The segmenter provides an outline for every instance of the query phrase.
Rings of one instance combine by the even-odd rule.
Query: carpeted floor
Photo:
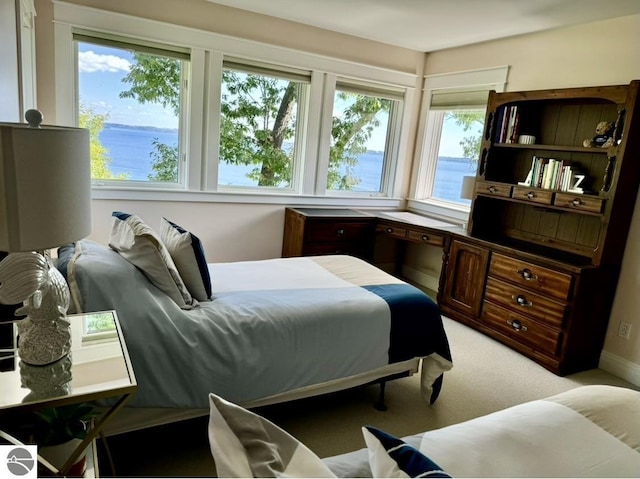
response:
[[[281,426],[321,457],[338,454],[365,447],[360,430],[362,425],[371,424],[400,437],[456,423],[524,402],[545,397],[585,384],[608,384],[640,389],[629,383],[599,369],[590,370],[565,377],[556,376],[535,363],[495,341],[445,317],[445,328],[449,338],[454,366],[445,376],[442,393],[434,405],[428,407],[421,401],[419,391],[419,374],[391,382],[386,387],[387,412],[379,412],[372,407],[380,389],[375,386],[278,405],[261,408],[255,411]],[[207,434],[207,417],[107,438],[115,466],[116,475],[122,477],[211,477],[215,475],[215,468],[209,449]],[[100,447],[100,473],[103,478],[111,475],[107,461]]]

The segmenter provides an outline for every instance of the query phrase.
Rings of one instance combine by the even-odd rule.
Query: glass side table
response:
[[[137,385],[122,332],[115,311],[105,311],[92,313],[68,315],[72,331],[72,349],[67,356],[48,366],[30,366],[21,361],[17,350],[3,356],[0,371],[0,436],[16,445],[21,443],[13,436],[3,431],[7,423],[15,425],[16,417],[27,417],[31,413],[45,409],[99,401],[95,410],[97,414],[90,422],[85,438],[80,441],[61,465],[55,466],[38,454],[38,461],[55,475],[65,476],[85,451],[95,449],[95,441],[104,426],[126,403],[136,391]],[[96,477],[98,468],[96,461],[93,466]],[[91,475],[91,468],[88,463],[87,475]]]

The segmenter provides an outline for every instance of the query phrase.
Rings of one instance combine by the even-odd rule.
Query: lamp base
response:
[[[55,320],[41,320],[36,322],[27,317],[18,323],[18,331],[19,337],[18,346],[19,356],[24,363],[37,366],[48,365],[61,359],[67,355],[71,348],[71,330],[69,321],[64,318],[59,318]]]
[[[33,252],[26,253],[11,253],[0,262],[0,300],[6,304],[12,304],[20,300],[24,301],[23,306],[16,311],[15,315],[26,315],[27,317],[17,323],[19,337],[18,348],[21,361],[31,365],[45,365],[55,362],[68,354],[71,348],[71,336],[70,323],[66,317],[66,312],[69,306],[70,296],[67,284],[63,276],[50,262],[48,256]]]

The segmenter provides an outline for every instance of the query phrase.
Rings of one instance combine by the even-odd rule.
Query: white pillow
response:
[[[112,226],[109,241],[109,246],[130,262],[140,269],[149,279],[152,283],[166,294],[182,309],[191,309],[199,303],[192,297],[180,276],[171,256],[155,231],[143,222],[138,216],[120,212],[112,212]]]
[[[210,399],[209,441],[211,450],[216,466],[217,477],[336,477],[321,459],[291,435],[269,421],[212,393]]]
[[[192,296],[201,301],[206,301],[211,299],[212,292],[210,276],[203,248],[199,238],[183,228],[163,217],[161,221],[160,233],[160,237],[162,241],[167,248],[176,266],[179,273]]]

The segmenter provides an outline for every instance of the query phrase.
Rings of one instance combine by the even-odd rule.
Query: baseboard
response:
[[[433,291],[438,291],[439,283],[439,278],[433,275],[431,275],[425,272],[411,267],[406,265],[403,265],[402,273],[403,277],[407,278],[411,282],[417,284],[426,288]]]
[[[599,368],[625,380],[635,385],[640,387],[640,364],[634,363],[627,360],[616,355],[603,350],[600,357],[599,364]]]

